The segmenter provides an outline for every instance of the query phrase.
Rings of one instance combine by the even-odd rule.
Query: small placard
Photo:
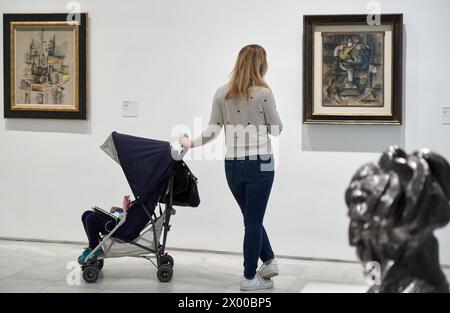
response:
[[[446,125],[450,125],[450,106],[443,106],[442,109],[442,124]]]
[[[137,101],[129,100],[125,100],[123,101],[122,110],[122,116],[125,117],[138,117],[138,105]]]

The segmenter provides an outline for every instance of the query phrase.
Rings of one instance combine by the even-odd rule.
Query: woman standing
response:
[[[180,144],[184,147],[197,147],[207,143],[217,137],[224,125],[227,151],[225,161],[225,169],[228,185],[242,212],[244,219],[245,232],[243,249],[244,261],[244,275],[241,281],[241,290],[252,290],[272,288],[273,284],[272,278],[280,273],[265,229],[263,225],[263,220],[274,177],[274,164],[270,139],[268,134],[279,135],[282,129],[282,124],[276,109],[274,97],[264,78],[268,68],[265,51],[263,47],[254,44],[243,47],[239,53],[230,82],[217,90],[214,99],[209,124],[200,137],[192,141],[187,138],[180,138]],[[262,260],[263,264],[257,273],[258,258]]]

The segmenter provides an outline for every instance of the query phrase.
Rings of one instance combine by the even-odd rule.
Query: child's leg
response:
[[[90,214],[94,214],[94,212],[90,210],[86,210],[83,214],[81,218],[82,222],[84,228],[86,233],[87,233],[86,226],[86,219]]]
[[[95,212],[91,212],[88,215],[86,211],[83,215],[84,219],[84,226],[89,242],[89,246],[92,250],[99,244],[100,238],[100,234],[107,234],[113,227],[110,222],[112,221],[114,223],[114,218],[109,218],[105,216],[100,214],[96,214]]]

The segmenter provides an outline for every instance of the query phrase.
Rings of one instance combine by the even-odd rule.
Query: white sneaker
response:
[[[258,272],[261,277],[265,279],[269,279],[278,275],[279,275],[279,271],[277,262],[274,260],[272,260],[272,262],[268,264],[262,264]]]
[[[269,279],[265,279],[260,276],[258,272],[252,280],[246,279],[243,275],[241,282],[241,288],[239,288],[243,291],[249,291],[274,288],[273,287],[274,285],[272,280]]]

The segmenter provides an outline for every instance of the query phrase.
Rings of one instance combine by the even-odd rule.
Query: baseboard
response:
[[[0,237],[0,240],[9,241],[17,241],[32,242],[47,243],[64,244],[68,244],[87,245],[87,242],[83,241],[52,240],[42,239],[19,238],[17,237]],[[298,260],[311,261],[328,262],[351,263],[359,263],[359,261],[353,260],[348,260],[328,258],[308,257],[299,256],[283,255],[276,255],[277,258]],[[242,255],[242,253],[232,251],[203,249],[187,248],[171,247],[167,247],[168,250],[177,251],[191,252],[208,253],[228,255]],[[450,268],[450,265],[440,265],[444,268]]]
[[[17,241],[32,242],[45,243],[66,244],[87,245],[86,241],[55,240],[45,239],[38,239],[15,237],[0,237],[0,240],[9,241]],[[311,261],[336,262],[347,263],[359,263],[354,260],[347,260],[327,258],[304,257],[300,256],[282,255],[276,255],[277,258],[289,259]],[[242,255],[242,253],[233,251],[204,249],[190,248],[171,247],[167,247],[168,250],[177,251],[193,252],[206,253],[223,254],[228,255]]]

